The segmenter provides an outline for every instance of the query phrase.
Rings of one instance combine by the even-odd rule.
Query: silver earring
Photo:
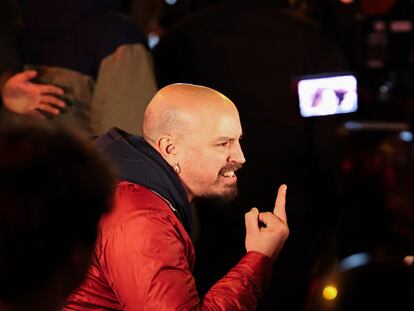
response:
[[[174,171],[178,174],[180,173],[181,169],[179,165],[179,163],[176,163],[173,167]]]

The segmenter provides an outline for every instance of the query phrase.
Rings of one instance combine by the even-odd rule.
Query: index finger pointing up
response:
[[[280,218],[283,222],[287,224],[286,209],[285,211],[286,197],[287,185],[283,184],[279,187],[279,188],[273,212],[276,216]]]

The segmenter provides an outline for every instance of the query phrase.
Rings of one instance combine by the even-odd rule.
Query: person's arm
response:
[[[249,212],[246,218],[247,233],[246,244],[248,252],[234,268],[211,288],[201,302],[199,298],[191,271],[189,249],[193,247],[185,244],[192,242],[182,236],[173,219],[174,215],[163,215],[158,212],[138,212],[130,217],[123,225],[112,229],[104,238],[102,246],[103,257],[101,264],[113,288],[125,311],[133,310],[140,306],[149,311],[154,310],[254,310],[257,306],[257,301],[269,276],[272,262],[281,248],[287,236],[287,226],[283,220],[285,190],[281,191],[277,201],[274,214]],[[128,199],[127,204],[133,204],[143,199],[138,196],[134,198],[132,193]],[[259,228],[259,221],[268,226]]]
[[[279,188],[273,212],[261,213],[255,208],[245,214],[246,232],[246,240],[245,242],[247,253],[237,265],[223,278],[213,286],[204,298],[203,305],[207,307],[218,305],[235,307],[230,310],[255,310],[257,306],[257,299],[261,296],[266,285],[270,277],[272,264],[276,259],[284,244],[289,234],[285,209],[286,194],[287,186],[282,184]]]
[[[139,214],[122,226],[112,231],[102,247],[106,250],[104,267],[107,275],[119,300],[125,311],[136,310],[137,306],[144,306],[144,310],[254,310],[257,305],[257,299],[262,293],[263,286],[269,276],[271,268],[271,262],[269,258],[256,252],[250,252],[224,277],[211,288],[204,300],[200,301],[196,288],[195,282],[190,269],[185,246],[186,242],[175,228],[169,217],[152,214]]]
[[[63,90],[53,85],[39,84],[30,81],[37,76],[37,71],[29,70],[13,75],[7,80],[2,89],[1,94],[4,107],[9,111],[20,114],[29,114],[40,117],[44,116],[38,111],[49,113],[53,115],[58,115],[60,112],[59,108],[65,108],[65,103],[57,97],[63,94]]]
[[[257,252],[251,251],[244,256],[236,266],[235,266],[207,292],[202,301],[202,310],[256,310],[257,306],[258,300],[263,294],[263,292],[270,279],[272,268],[272,262],[269,257]]]

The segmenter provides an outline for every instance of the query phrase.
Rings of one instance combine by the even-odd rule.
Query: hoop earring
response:
[[[180,169],[179,163],[176,163],[173,167],[174,170],[178,175],[181,171],[181,167]]]

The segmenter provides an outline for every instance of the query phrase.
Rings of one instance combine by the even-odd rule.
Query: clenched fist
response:
[[[274,208],[273,213],[270,212],[260,213],[257,208],[253,208],[252,210],[245,214],[246,234],[246,239],[245,244],[247,252],[252,251],[256,251],[270,257],[273,262],[282,248],[289,234],[289,230],[288,228],[285,207],[287,186],[282,184],[279,188]]]

